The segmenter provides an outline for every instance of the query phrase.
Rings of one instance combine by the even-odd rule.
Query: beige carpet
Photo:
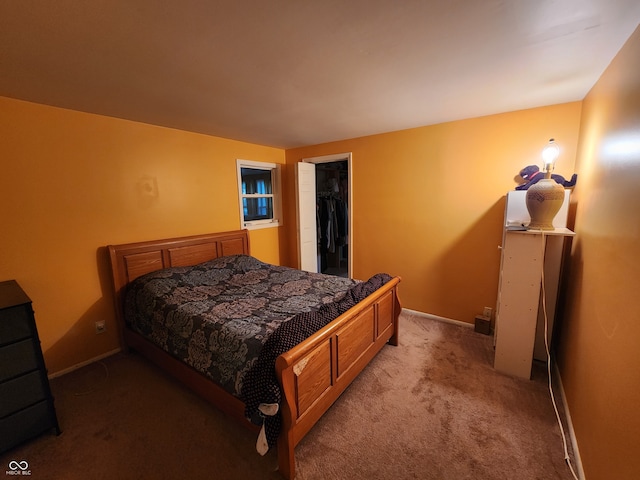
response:
[[[470,329],[403,314],[399,348],[387,345],[296,449],[297,480],[331,479],[484,479],[517,480],[572,479],[564,460],[560,433],[548,394],[544,366],[535,369],[532,382],[497,374],[492,368],[493,354],[491,337],[475,333]],[[46,434],[1,456],[0,474],[11,461],[28,461],[32,479],[278,479],[275,451],[262,458],[254,450],[255,435],[223,415],[138,356],[120,354],[51,381],[63,435]]]

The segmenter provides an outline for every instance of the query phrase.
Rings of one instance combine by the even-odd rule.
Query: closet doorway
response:
[[[300,268],[327,274],[351,278],[352,266],[352,243],[351,234],[352,230],[351,163],[351,152],[303,159],[296,170],[298,221],[298,244],[300,263]],[[300,164],[314,164],[313,168]]]

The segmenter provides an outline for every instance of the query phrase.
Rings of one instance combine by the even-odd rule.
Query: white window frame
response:
[[[281,170],[280,165],[275,163],[254,161],[251,160],[237,159],[237,172],[239,203],[240,217],[240,222],[241,228],[251,230],[264,228],[277,227],[282,225],[281,190]],[[264,170],[271,172],[272,194],[243,194],[242,187],[242,168],[248,168]],[[268,219],[245,221],[243,198],[259,198],[261,197],[272,198],[273,206],[273,218]]]

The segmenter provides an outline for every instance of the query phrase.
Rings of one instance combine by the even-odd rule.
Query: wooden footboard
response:
[[[322,329],[277,359],[276,370],[283,394],[281,409],[283,427],[278,440],[278,459],[280,472],[287,480],[295,477],[294,448],[318,420],[386,343],[397,345],[400,308],[397,290],[400,279],[396,277]],[[249,254],[249,243],[247,230],[237,231],[127,244],[108,247],[111,259],[117,318],[124,348],[130,347],[139,352],[224,412],[251,426],[244,416],[244,404],[203,375],[163,351],[141,336],[127,328],[123,313],[123,298],[126,285],[139,276],[162,268],[197,264],[223,255]]]
[[[278,441],[278,457],[280,473],[288,480],[295,477],[294,448],[313,426],[387,342],[397,345],[398,321],[400,306],[397,294],[397,286],[400,280],[396,277],[358,304],[302,343],[277,358],[276,365],[277,375],[283,391],[284,401],[281,406],[283,429]]]

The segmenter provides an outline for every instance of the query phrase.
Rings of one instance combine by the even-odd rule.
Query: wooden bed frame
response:
[[[398,319],[401,309],[397,292],[400,277],[395,277],[381,288],[303,342],[277,358],[276,371],[284,396],[281,406],[282,426],[277,447],[279,471],[287,480],[295,477],[294,448],[313,426],[386,343],[398,345]],[[247,230],[227,232],[109,246],[114,286],[116,315],[124,349],[132,348],[175,377],[202,397],[257,432],[258,428],[245,419],[244,403],[195,370],[165,352],[126,326],[123,313],[123,298],[126,285],[139,276],[163,268],[192,265],[226,255],[249,254],[249,239]]]

